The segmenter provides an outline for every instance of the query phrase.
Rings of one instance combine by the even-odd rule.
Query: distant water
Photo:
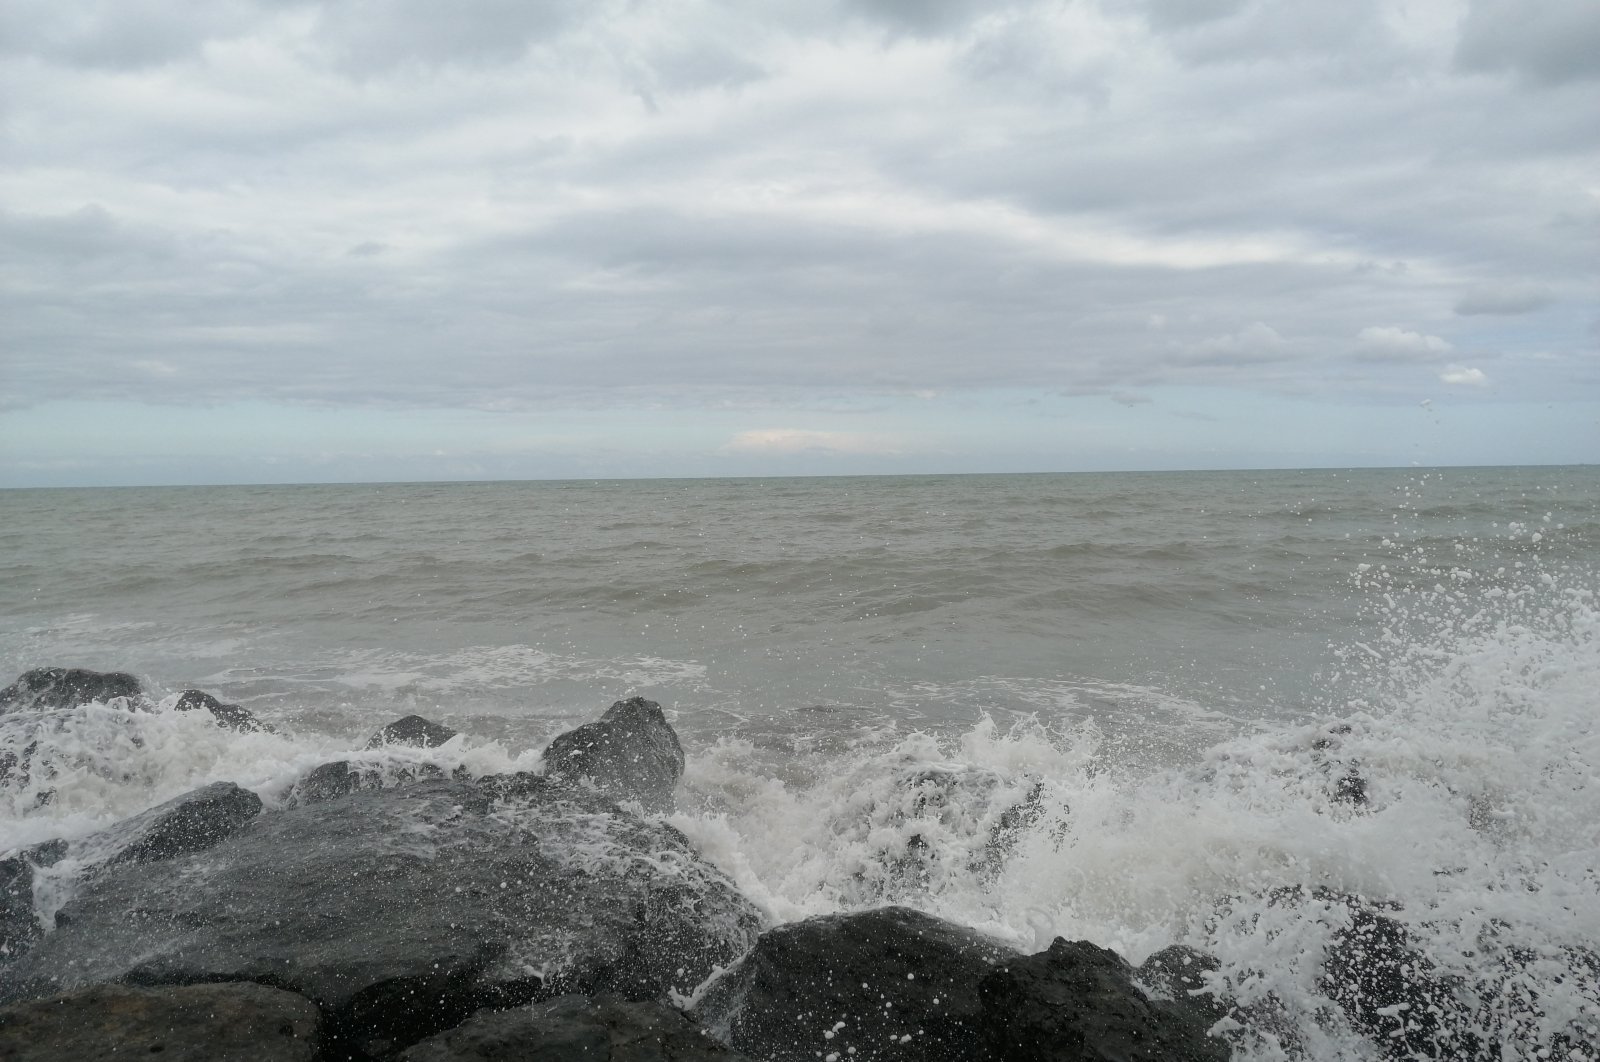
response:
[[[1322,1004],[1307,965],[1329,930],[1314,918],[1262,931],[1261,916],[1221,918],[1217,901],[1289,885],[1326,886],[1399,901],[1435,963],[1468,979],[1510,976],[1494,956],[1514,947],[1544,955],[1539,1014],[1510,1002],[1484,1028],[1515,1046],[1519,1020],[1574,1021],[1587,988],[1570,974],[1572,947],[1600,948],[1600,619],[1600,468],[1524,468],[0,491],[0,680],[44,664],[133,671],[155,697],[197,686],[244,705],[283,733],[238,737],[191,713],[147,716],[136,742],[89,711],[61,736],[89,766],[43,808],[31,792],[0,790],[0,847],[88,830],[213,779],[234,779],[274,799],[303,771],[356,745],[385,720],[419,711],[466,735],[431,755],[483,771],[532,766],[545,739],[633,692],[662,702],[691,757],[676,823],[778,920],[890,901],[908,903],[1038,948],[1059,932],[1116,947],[1135,959],[1177,939],[1217,952],[1242,992],[1271,993],[1308,1022]],[[984,847],[999,816],[1032,792],[1045,809],[1003,867],[984,866]],[[1364,812],[1332,799],[1331,772],[1359,771],[1372,803]],[[1317,1059],[1365,1057],[1334,1022],[1308,1047]],[[911,836],[924,848],[909,872],[904,854]]]

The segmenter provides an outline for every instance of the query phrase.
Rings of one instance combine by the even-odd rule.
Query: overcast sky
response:
[[[5,0],[0,28],[0,485],[1563,462],[1600,462],[1600,0],[990,0],[452,0]]]

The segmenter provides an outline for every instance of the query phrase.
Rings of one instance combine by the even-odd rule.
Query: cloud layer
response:
[[[1549,0],[1534,10],[1507,0],[1271,0],[1008,2],[878,0],[750,5],[708,0],[462,0],[215,0],[13,0],[0,12],[0,410],[87,399],[196,405],[248,401],[340,407],[473,409],[805,407],[827,397],[1026,388],[1106,398],[1131,410],[1163,386],[1412,404],[1444,383],[1480,402],[1599,401],[1600,11],[1594,0]],[[826,437],[790,415],[791,437],[737,436],[729,447],[866,446],[872,435]]]

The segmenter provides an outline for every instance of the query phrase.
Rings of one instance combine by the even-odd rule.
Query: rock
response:
[[[0,691],[0,714],[30,710],[68,709],[92,702],[108,702],[115,698],[142,698],[143,692],[136,678],[126,673],[101,673],[82,669],[52,668],[30,669],[9,686]]]
[[[364,748],[372,749],[391,744],[407,745],[421,747],[438,747],[457,735],[457,731],[417,715],[410,715],[388,724],[372,735]]]
[[[400,1055],[401,1062],[747,1062],[745,1056],[735,1053],[689,1022],[680,1012],[658,1003],[631,1003],[610,996],[593,1000],[570,994],[541,1004],[505,1011],[481,1011],[461,1025],[415,1045]]]
[[[359,772],[353,771],[349,762],[341,760],[320,765],[309,772],[294,784],[289,797],[289,803],[296,805],[322,802],[347,795],[362,787],[362,778]]]
[[[271,732],[271,728],[260,722],[246,709],[239,705],[225,703],[207,692],[190,689],[182,692],[174,705],[174,709],[180,711],[205,710],[210,712],[222,726],[246,732],[257,731]]]
[[[242,983],[149,988],[114,985],[95,986],[84,991],[0,1009],[0,1060],[7,1062],[121,1062],[132,1057],[158,1058],[166,1062],[310,1062],[317,1054],[320,1019],[316,1006],[298,995],[256,984]]]
[[[1185,1009],[1150,999],[1132,983],[1133,968],[1114,952],[1083,941],[1070,942],[1058,937],[1047,951],[1008,962],[986,975],[979,986],[984,1036],[995,1057],[1014,1062],[1225,1062],[1232,1054],[1225,1042],[1206,1036],[1207,1025]]]
[[[230,782],[217,782],[173,799],[88,838],[82,844],[85,849],[110,849],[102,865],[151,862],[213,847],[256,817],[262,809],[262,802],[257,795]]]
[[[1341,1008],[1354,1027],[1377,1043],[1387,1057],[1398,1059],[1477,1057],[1483,1047],[1467,1009],[1459,1001],[1451,983],[1440,976],[1433,964],[1411,943],[1405,925],[1382,911],[1397,912],[1399,908],[1328,890],[1316,890],[1311,897],[1324,904],[1333,923],[1334,937],[1324,957],[1318,983],[1321,990]],[[1298,900],[1297,889],[1284,899]]]
[[[761,926],[758,912],[670,826],[629,815],[605,797],[538,779],[510,777],[484,785],[449,779],[352,792],[337,800],[265,811],[214,848],[148,863],[124,864],[86,884],[61,911],[57,926],[7,972],[0,999],[21,999],[97,982],[168,984],[249,979],[297,990],[323,1007],[329,1040],[350,1052],[386,1053],[453,1026],[479,1008],[509,1006],[563,992],[616,992],[637,1000],[690,989],[750,946]]]
[[[66,854],[67,844],[62,840],[55,840],[15,852],[0,860],[0,965],[7,963],[29,948],[43,934],[35,910],[33,889],[36,869],[54,864]]]
[[[1227,1000],[1219,998],[1212,990],[1207,975],[1220,970],[1220,963],[1215,957],[1183,945],[1172,945],[1149,956],[1135,972],[1137,981],[1153,990],[1155,995],[1192,1014],[1197,1021],[1208,1027],[1228,1016],[1232,1008]]]
[[[840,1059],[892,1057],[903,1062],[966,1061],[980,1056],[978,983],[1000,962],[1017,957],[1012,949],[972,930],[904,907],[887,907],[865,912],[819,917],[775,928],[761,935],[752,951],[708,988],[691,1016],[722,1040],[756,1058],[812,1062],[821,1055],[837,1052]]]
[[[649,811],[671,810],[674,790],[686,763],[680,743],[658,704],[640,697],[615,702],[599,720],[555,737],[543,753],[548,777],[585,782],[620,800],[637,800]]]
[[[306,774],[292,788],[287,801],[291,804],[315,803],[335,799],[356,791],[440,778],[444,776],[444,771],[434,764],[405,763],[401,764],[357,763],[342,760],[321,765]],[[458,772],[460,777],[466,777],[465,772]]]

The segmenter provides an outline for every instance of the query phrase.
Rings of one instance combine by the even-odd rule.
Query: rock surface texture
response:
[[[102,673],[83,669],[51,667],[28,670],[10,685],[0,690],[0,714],[16,711],[66,709],[96,701],[107,702],[115,698],[140,698],[144,694],[138,680],[126,673]]]
[[[612,997],[593,999],[573,994],[535,1005],[506,1011],[483,1011],[456,1028],[419,1043],[401,1054],[401,1062],[745,1062],[745,1057],[732,1051],[690,1023],[680,1012],[657,1003],[632,1003]]]
[[[615,702],[599,721],[581,726],[556,737],[544,752],[546,772],[549,778],[586,783],[618,800],[636,800],[650,811],[671,810],[674,790],[686,763],[679,740],[657,703],[638,697]]]
[[[317,1055],[320,1019],[316,1006],[298,995],[255,984],[216,984],[153,988],[105,984],[74,994],[0,1008],[0,1059],[4,1062],[123,1062],[131,1058],[159,1059],[163,1062],[309,1062]]]
[[[984,977],[979,987],[985,1038],[996,1057],[1012,1062],[1052,1062],[1069,1059],[1079,1062],[1227,1062],[1232,1052],[1223,1041],[1206,1036],[1208,1023],[1188,1007],[1153,1000],[1133,985],[1133,968],[1114,952],[1083,941],[1070,942],[1058,937],[1047,951],[1007,962]]]
[[[223,726],[242,731],[258,731],[271,729],[257,720],[248,710],[236,704],[225,703],[214,696],[201,690],[190,689],[182,691],[174,705],[176,711],[206,710]]]
[[[607,799],[527,776],[484,785],[458,781],[427,781],[263,813],[212,849],[124,867],[89,881],[58,915],[58,926],[12,967],[0,993],[6,999],[29,998],[81,985],[118,981],[159,984],[254,980],[298,991],[322,1006],[335,1041],[405,1045],[455,1024],[480,1007],[511,1005],[565,991],[616,992],[637,1000],[689,989],[751,944],[761,924],[756,910],[671,827],[628,815]]]
[[[438,747],[457,735],[457,731],[417,715],[409,715],[386,725],[372,735],[365,747],[369,749],[380,748],[386,745],[395,744],[422,747]]]
[[[855,914],[817,917],[764,932],[751,953],[708,989],[693,1016],[736,1049],[758,1058],[803,1060],[838,1052],[840,1059],[896,1058],[906,1062],[961,1061],[981,1057],[978,982],[999,963],[1017,957],[1012,949],[976,932],[908,908],[890,907]]]

